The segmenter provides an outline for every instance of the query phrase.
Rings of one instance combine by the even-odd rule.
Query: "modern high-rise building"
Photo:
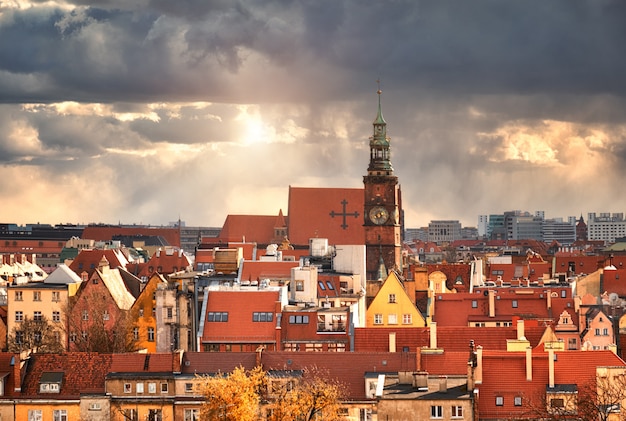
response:
[[[461,239],[461,223],[457,220],[438,220],[429,222],[428,231],[428,241],[437,243],[439,244],[447,242],[452,242]]]
[[[611,243],[615,242],[616,238],[620,238],[626,236],[626,223],[623,213],[601,213],[598,215],[595,213],[589,213],[588,218],[587,225],[588,239],[592,241],[603,241],[607,243]]]

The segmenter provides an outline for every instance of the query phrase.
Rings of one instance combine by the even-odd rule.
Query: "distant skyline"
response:
[[[433,220],[457,219],[465,226],[476,226],[478,215],[514,210],[545,211],[546,218],[578,216],[593,212],[626,212],[626,48],[626,3],[619,0],[490,1],[313,1],[140,0],[0,1],[0,196],[3,200],[0,220],[16,223],[109,223],[165,225],[180,218],[190,226],[221,226],[227,214],[276,214],[287,211],[288,186],[360,188],[369,161],[368,142],[377,108],[376,79],[381,80],[383,114],[387,122],[394,170],[401,182],[406,226],[418,228]]]

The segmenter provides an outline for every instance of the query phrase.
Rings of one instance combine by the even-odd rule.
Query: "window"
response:
[[[438,405],[435,405],[431,406],[431,414],[430,418],[433,419],[439,419],[443,418],[443,411],[442,406]]]
[[[323,281],[319,281],[318,284],[320,289],[324,291],[325,289],[326,291],[326,287],[323,282]]]
[[[104,310],[103,315],[103,319],[104,321],[108,321],[110,319],[110,315],[108,311],[109,310]]]
[[[514,399],[514,406],[522,406],[522,397],[520,396],[515,396]]]
[[[15,334],[15,342],[18,344],[22,344],[24,341],[24,332],[20,331],[16,331]]]
[[[68,420],[67,415],[67,410],[53,410],[53,421],[66,421]]]
[[[472,300],[472,308],[477,308],[478,306],[477,300]]]
[[[375,314],[374,317],[374,323],[375,325],[379,325],[383,324],[383,315],[381,314]]]
[[[360,408],[359,411],[359,421],[371,421],[372,417],[372,410],[369,408]]]
[[[151,393],[156,393],[156,383],[148,383],[148,392]]]
[[[32,409],[34,410],[28,410],[28,421],[42,421],[42,410],[36,409]]]
[[[388,297],[389,303],[396,303],[396,295],[394,294],[389,294]]]
[[[149,342],[154,342],[155,340],[155,332],[154,327],[148,327],[147,331],[148,339]]]
[[[597,328],[595,330],[595,336],[600,336],[600,330],[601,329]]]
[[[168,383],[162,383],[160,384],[161,392],[162,393],[167,393],[168,391]]]
[[[208,315],[208,321],[211,322],[228,322],[228,312],[209,312]]]
[[[124,383],[124,393],[132,393],[132,387],[131,383]]]
[[[334,286],[333,285],[330,281],[326,281],[327,288],[330,290],[334,290]]]
[[[553,408],[563,408],[564,406],[564,399],[562,398],[552,398],[550,401],[550,406]]]
[[[453,405],[451,408],[451,417],[456,419],[463,418],[463,407],[461,406],[457,406]]]
[[[148,421],[162,421],[162,413],[161,409],[150,409],[148,413]]]
[[[16,311],[15,314],[15,321],[18,322],[22,322],[23,320],[23,312],[21,311]]]
[[[395,314],[389,314],[388,317],[388,324],[393,325],[397,324],[397,315]]]
[[[412,324],[412,315],[410,314],[403,314],[402,321],[403,324]]]
[[[184,421],[198,421],[199,419],[199,410],[197,409],[185,409],[184,414]]]
[[[512,300],[512,307],[514,308],[518,308],[518,301],[516,300]]]
[[[253,322],[272,322],[273,320],[273,313],[269,312],[253,312]]]
[[[173,308],[171,307],[167,307],[166,310],[166,318],[168,319],[172,319],[173,317]]]
[[[133,340],[135,340],[135,341],[139,340],[139,329],[138,327],[134,327],[133,330]]]
[[[307,315],[292,315],[290,316],[289,317],[289,323],[292,324],[309,324],[309,316]]]
[[[87,310],[83,310],[82,313],[82,320],[85,321],[89,320],[89,315]]]
[[[304,291],[304,281],[300,280],[296,280],[296,291]]]
[[[192,393],[193,391],[193,383],[185,383],[185,393]]]
[[[89,404],[88,410],[93,411],[100,411],[101,409],[101,404],[98,402],[94,402]]]
[[[41,301],[41,292],[39,291],[33,291],[33,301]]]
[[[60,300],[60,292],[58,291],[53,291],[52,294],[52,301],[55,302],[59,302]]]
[[[609,335],[608,330],[608,328],[603,328],[603,336],[607,336]]]
[[[55,322],[60,322],[60,312],[58,311],[53,311],[52,316],[52,321]]]
[[[21,291],[15,291],[15,301],[23,301],[23,292]]]
[[[42,321],[42,315],[41,311],[35,311],[33,317],[34,321]]]
[[[140,382],[136,384],[136,393],[144,393],[144,384]]]
[[[138,413],[137,409],[127,409],[125,410],[124,411],[124,419],[128,421],[138,421]]]
[[[496,398],[495,402],[496,406],[503,406],[504,404],[504,398],[501,396],[496,396]]]
[[[576,338],[569,338],[568,341],[568,349],[571,350],[576,350],[577,348],[577,342]]]

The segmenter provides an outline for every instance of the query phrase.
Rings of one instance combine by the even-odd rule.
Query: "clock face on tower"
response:
[[[375,207],[370,210],[369,213],[369,217],[372,222],[377,225],[379,225],[383,224],[388,220],[389,216],[389,214],[387,210],[383,207],[378,206],[380,207]]]

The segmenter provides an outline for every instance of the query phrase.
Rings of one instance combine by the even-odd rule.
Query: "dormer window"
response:
[[[59,393],[61,386],[64,372],[43,372],[41,376],[39,384],[40,386],[40,393]]]

